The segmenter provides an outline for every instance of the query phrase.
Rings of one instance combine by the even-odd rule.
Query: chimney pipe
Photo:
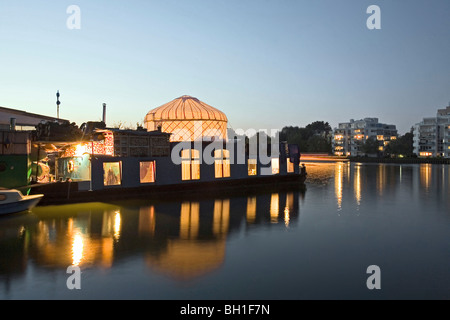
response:
[[[106,103],[103,103],[103,121],[106,125]]]

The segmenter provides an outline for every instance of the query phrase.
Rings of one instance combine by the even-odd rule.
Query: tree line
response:
[[[290,126],[283,127],[280,133],[280,141],[286,141],[290,144],[297,144],[302,152],[332,153],[332,145],[331,141],[332,135],[332,128],[328,122],[320,121],[316,121],[304,127]]]
[[[285,141],[290,144],[297,144],[299,147],[301,152],[312,152],[333,154],[332,145],[332,137],[333,130],[328,122],[320,121],[316,121],[309,124],[306,127],[290,126],[283,127],[280,133],[280,141]],[[379,152],[379,143],[375,137],[371,137],[364,142],[361,147],[361,151],[366,154],[376,154],[381,157],[382,156],[396,157],[400,156],[409,157],[414,157],[413,148],[413,135],[412,131],[400,136],[395,140],[390,141],[383,152]]]

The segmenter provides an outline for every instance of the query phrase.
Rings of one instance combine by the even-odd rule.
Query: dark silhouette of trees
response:
[[[367,155],[372,154],[377,154],[378,156],[379,151],[379,147],[380,145],[376,137],[369,137],[364,143],[361,147],[361,151]]]
[[[280,141],[286,141],[290,144],[297,144],[299,147],[301,152],[316,152],[331,153],[331,140],[330,136],[332,129],[328,122],[316,121],[304,127],[292,126],[288,126],[283,128],[280,133]]]
[[[401,155],[402,156],[409,157],[413,156],[413,133],[409,132],[404,135],[399,137],[395,140],[391,141],[387,146],[385,151],[387,156],[388,155],[396,157]]]

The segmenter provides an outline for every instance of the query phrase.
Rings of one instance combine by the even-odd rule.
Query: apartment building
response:
[[[363,150],[363,146],[368,139],[373,138],[378,142],[378,154],[383,154],[386,147],[390,141],[397,139],[398,133],[395,125],[380,123],[378,118],[365,118],[360,120],[356,120],[351,119],[350,122],[343,123],[339,123],[338,127],[334,129],[333,134],[332,145],[334,154],[338,156],[362,156],[366,154]]]
[[[414,125],[414,138],[413,143],[414,153],[420,157],[441,157],[450,158],[450,105],[443,109],[438,109],[436,117],[430,117],[424,118],[421,122]]]

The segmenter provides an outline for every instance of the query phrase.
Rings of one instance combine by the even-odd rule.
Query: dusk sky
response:
[[[12,1],[0,0],[0,106],[56,117],[56,90],[61,92],[60,117],[78,123],[102,120],[102,103],[107,103],[107,124],[111,126],[120,122],[134,126],[143,120],[148,111],[183,95],[193,96],[225,112],[233,129],[280,129],[284,126],[304,126],[314,121],[328,121],[334,128],[341,122],[375,116],[382,122],[396,125],[401,135],[424,117],[435,116],[437,109],[446,107],[450,101],[450,0],[344,0],[273,1],[261,0],[110,1],[97,0],[81,1]],[[378,5],[381,10],[381,30],[368,30],[366,22],[371,15],[365,12],[370,5]],[[66,22],[71,15],[66,12],[70,4],[80,7],[80,29],[69,29]]]

